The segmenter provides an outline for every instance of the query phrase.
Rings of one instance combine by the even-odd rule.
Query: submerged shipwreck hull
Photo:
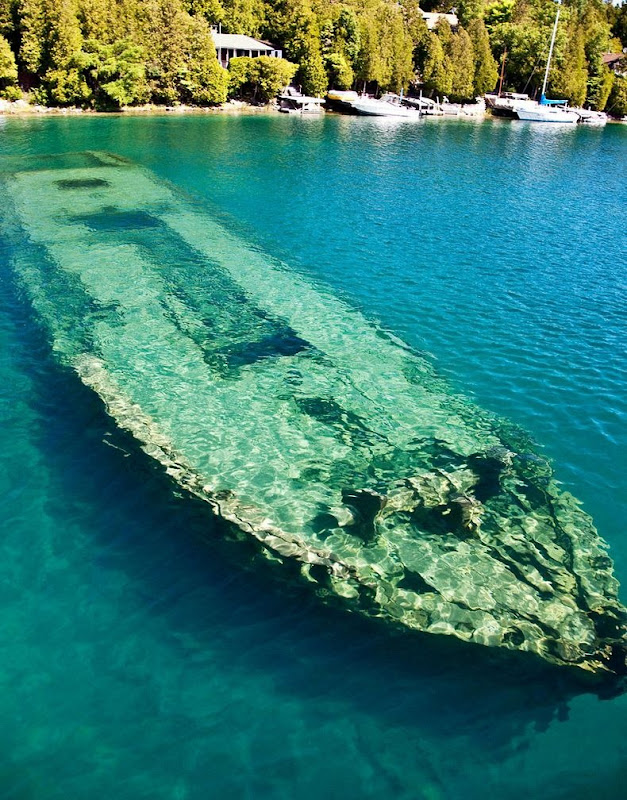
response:
[[[453,394],[426,361],[357,312],[250,245],[148,171],[112,154],[91,152],[46,157],[5,165],[5,233],[15,240],[13,266],[50,333],[53,352],[102,398],[110,415],[184,488],[201,498],[273,559],[298,561],[304,578],[318,585],[320,595],[339,596],[351,608],[420,631],[453,636],[468,642],[534,653],[551,663],[578,667],[589,672],[626,674],[626,617],[606,547],[575,498],[559,490],[548,466],[520,431]]]

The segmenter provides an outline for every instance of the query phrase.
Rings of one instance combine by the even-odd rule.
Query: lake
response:
[[[627,695],[601,698],[566,679],[559,669],[536,669],[515,658],[504,663],[489,651],[437,637],[403,636],[320,602],[300,584],[280,581],[269,567],[255,564],[247,551],[224,543],[227,534],[198,503],[178,494],[159,469],[103,411],[100,401],[55,359],[47,334],[10,264],[13,244],[5,240],[0,287],[1,499],[4,515],[3,557],[0,562],[0,687],[0,796],[10,798],[347,798],[587,798],[620,798],[627,775]],[[416,124],[347,117],[168,115],[7,119],[0,130],[0,166],[56,154],[106,150],[143,165],[247,243],[361,312],[426,358],[460,395],[527,430],[552,462],[563,489],[578,497],[608,544],[619,580],[627,583],[627,419],[626,288],[627,126],[611,125],[602,130],[488,121],[426,120]]]

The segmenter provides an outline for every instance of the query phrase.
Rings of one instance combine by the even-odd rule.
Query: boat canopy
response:
[[[545,95],[542,95],[540,101],[540,105],[567,105],[569,100],[563,99],[547,99]]]

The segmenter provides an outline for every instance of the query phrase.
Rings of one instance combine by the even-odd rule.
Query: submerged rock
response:
[[[202,499],[273,559],[299,561],[303,577],[317,585],[322,597],[338,597],[349,607],[412,629],[535,654],[552,663],[596,673],[626,674],[626,617],[606,547],[577,501],[557,487],[549,464],[535,453],[523,433],[453,394],[422,358],[357,313],[246,243],[143,169],[108,153],[85,153],[8,164],[5,233],[16,241],[14,266],[50,332],[53,351],[102,397],[110,414],[179,485]]]

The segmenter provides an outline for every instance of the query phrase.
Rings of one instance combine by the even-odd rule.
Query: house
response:
[[[447,21],[453,30],[456,31],[459,25],[459,21],[457,15],[452,13],[426,12],[421,10],[421,14],[423,19],[426,23],[428,30],[433,31],[441,18]]]
[[[627,53],[622,52],[620,53],[604,53],[602,56],[603,63],[613,72],[618,76],[623,77],[627,74]]]
[[[212,33],[213,40],[216,48],[218,61],[223,67],[227,68],[231,58],[242,57],[249,57],[253,58],[264,56],[282,58],[282,51],[274,48],[274,46],[268,43],[245,35],[235,34],[224,34],[220,30],[213,28]]]

